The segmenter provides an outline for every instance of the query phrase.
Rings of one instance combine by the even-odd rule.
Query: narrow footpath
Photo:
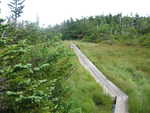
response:
[[[103,88],[105,93],[113,97],[114,98],[116,98],[115,109],[114,108],[114,113],[128,113],[128,96],[122,91],[114,84],[106,78],[103,74],[104,73],[101,73],[91,61],[85,56],[75,44],[71,44],[71,48],[73,49],[79,60],[81,64],[84,68],[88,70],[95,79]]]

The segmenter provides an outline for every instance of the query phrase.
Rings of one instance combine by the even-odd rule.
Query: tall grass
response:
[[[102,88],[97,84],[93,78],[80,64],[76,56],[72,53],[73,54],[72,59],[72,64],[74,64],[75,69],[73,72],[72,76],[68,79],[66,84],[65,85],[69,87],[70,90],[67,96],[69,96],[68,103],[71,103],[71,109],[70,113],[111,113],[112,102],[110,97],[105,95],[103,92]],[[66,41],[65,44],[66,46],[70,46],[69,45]]]
[[[135,46],[115,45],[110,45],[104,44],[98,43],[100,44],[88,43],[76,42],[76,43],[80,48],[92,61],[108,78],[129,95],[129,112],[132,113],[150,113],[150,87],[150,66],[149,68],[150,62],[150,53],[149,48],[144,48]]]

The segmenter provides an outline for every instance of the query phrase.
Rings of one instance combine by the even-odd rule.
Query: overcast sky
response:
[[[71,17],[76,18],[80,18],[83,16],[91,16],[105,14],[113,13],[111,14],[121,13],[124,15],[130,15],[132,12],[133,14],[137,13],[141,15],[148,16],[150,15],[150,0],[26,0],[25,5],[24,13],[22,17],[25,20],[36,21],[36,17],[39,16],[41,25],[45,24],[46,25],[50,24],[54,25],[54,24],[62,22],[62,21]],[[7,4],[7,3],[12,0],[0,0],[2,3],[0,4],[2,16],[7,16],[10,14],[8,9]]]

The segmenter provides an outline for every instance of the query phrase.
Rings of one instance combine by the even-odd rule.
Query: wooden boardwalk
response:
[[[79,60],[82,66],[88,70],[95,79],[103,88],[105,93],[108,94],[114,98],[116,97],[116,103],[114,113],[128,113],[128,96],[122,91],[114,84],[106,78],[103,74],[104,73],[101,73],[91,61],[85,56],[75,44],[71,44],[71,49],[72,47]]]

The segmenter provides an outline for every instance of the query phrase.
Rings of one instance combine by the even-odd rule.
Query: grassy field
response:
[[[150,113],[150,48],[144,48],[135,46],[115,45],[110,45],[104,44],[98,43],[100,44],[89,43],[79,42],[75,42],[78,46],[92,61],[108,78],[125,92],[128,94],[129,98],[129,112],[132,113]]]
[[[103,94],[102,88],[97,84],[93,78],[80,64],[76,56],[74,54],[72,57],[72,63],[74,64],[75,70],[73,71],[73,75],[68,79],[66,84],[65,84],[70,90],[68,94],[69,97],[68,102],[72,104],[71,110],[70,113],[111,113],[112,109],[111,111],[112,103],[111,98]],[[70,44],[66,43],[65,42],[66,46],[70,46],[68,45]]]

